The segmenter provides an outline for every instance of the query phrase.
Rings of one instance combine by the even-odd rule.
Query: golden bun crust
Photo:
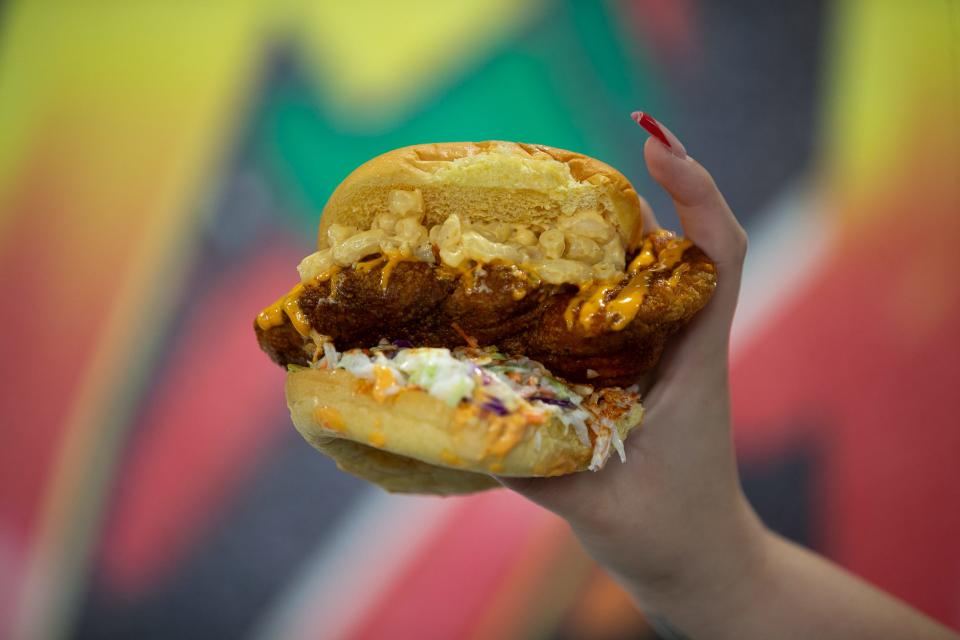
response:
[[[558,217],[582,210],[608,211],[624,242],[633,245],[642,235],[642,223],[640,201],[631,183],[616,169],[600,161],[581,154],[547,146],[498,141],[421,144],[393,150],[372,159],[354,170],[334,191],[323,210],[318,239],[318,249],[327,249],[326,228],[335,223],[369,229],[376,215],[387,211],[390,191],[419,189],[424,197],[426,227],[443,223],[453,212],[469,223],[501,222],[551,226]]]
[[[369,383],[343,370],[300,369],[287,373],[286,398],[293,422],[302,436],[316,448],[334,459],[341,469],[377,484],[389,491],[444,494],[466,493],[499,486],[488,474],[518,477],[545,477],[585,470],[589,467],[593,453],[592,448],[581,443],[574,431],[554,417],[539,425],[523,425],[512,428],[496,421],[489,413],[452,408],[424,391],[409,388],[378,403],[370,394]],[[641,421],[643,410],[638,402],[614,422],[622,438]]]
[[[312,446],[335,461],[339,469],[367,481],[371,482],[392,493],[414,493],[442,495],[453,495],[471,493],[499,487],[499,483],[490,476],[479,473],[445,468],[355,442],[345,438],[326,435],[320,428],[302,429],[297,428]]]

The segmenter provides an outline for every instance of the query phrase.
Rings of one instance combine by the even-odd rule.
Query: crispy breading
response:
[[[568,380],[601,386],[630,385],[656,366],[667,338],[685,325],[708,302],[717,281],[714,264],[696,246],[685,249],[680,262],[671,269],[649,272],[647,289],[636,315],[623,329],[569,322],[567,312],[578,291],[571,285],[538,285],[514,266],[487,265],[479,272],[460,272],[422,262],[402,262],[396,265],[385,287],[381,287],[381,267],[369,269],[346,269],[327,281],[308,285],[298,301],[315,333],[330,337],[338,350],[375,346],[381,339],[406,341],[415,346],[452,347],[464,345],[463,332],[482,345],[495,345],[507,353],[521,354],[543,363],[553,373]],[[261,347],[277,364],[308,364],[316,348],[311,340],[300,335],[285,317],[283,324],[264,330],[254,324]],[[604,302],[612,301],[627,280],[609,289]]]

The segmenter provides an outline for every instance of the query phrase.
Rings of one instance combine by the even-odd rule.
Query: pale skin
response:
[[[685,234],[717,263],[718,286],[709,304],[668,347],[644,400],[646,414],[642,428],[626,440],[627,463],[609,463],[603,471],[545,479],[501,479],[508,487],[566,519],[586,550],[624,586],[654,625],[666,638],[958,638],[951,630],[819,556],[776,535],[763,525],[745,498],[738,477],[731,431],[728,367],[729,336],[738,296],[748,238],[707,171],[687,154],[674,135],[664,129],[670,148],[651,136],[643,149],[649,172],[674,201]],[[644,202],[645,227],[658,226],[652,212]]]

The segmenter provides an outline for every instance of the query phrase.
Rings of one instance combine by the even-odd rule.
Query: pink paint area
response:
[[[297,250],[292,247],[268,252],[225,274],[210,291],[192,302],[187,319],[158,380],[148,396],[140,421],[133,427],[129,453],[116,484],[116,494],[101,546],[103,572],[110,588],[131,595],[147,589],[167,573],[230,505],[232,498],[291,427],[283,398],[284,371],[258,349],[252,323],[257,313],[295,283],[297,275],[292,266]]]
[[[86,378],[99,350],[112,338],[106,334],[106,320],[117,306],[121,292],[118,278],[136,250],[143,221],[133,216],[103,214],[85,193],[91,186],[79,178],[74,158],[83,152],[56,127],[36,141],[0,206],[5,211],[0,246],[0,271],[3,275],[4,328],[0,335],[0,410],[3,426],[0,454],[0,620],[9,621],[21,600],[27,575],[44,539],[41,530],[70,426],[86,383],[98,384]],[[145,202],[152,197],[150,185],[130,184],[124,193],[133,202]]]
[[[379,601],[369,607],[367,617],[346,636],[356,640],[370,640],[380,638],[418,638],[423,640],[467,637],[488,609],[494,596],[517,564],[523,562],[524,544],[552,516],[518,496],[502,489],[477,495],[457,506],[455,515],[444,520],[444,525],[433,533],[432,539],[421,546],[405,571],[391,577],[392,586]]]
[[[697,3],[692,0],[674,0],[667,2],[660,0],[636,0],[618,5],[626,14],[625,18],[632,23],[643,36],[643,41],[656,57],[668,64],[686,63],[697,58],[701,50],[700,40],[702,36],[699,32],[700,18]]]
[[[734,408],[738,447],[744,461],[761,460],[803,442],[819,462],[814,504],[821,505],[814,522],[830,523],[818,534],[826,552],[846,566],[942,620],[957,624],[956,593],[943,585],[957,582],[960,563],[960,485],[957,473],[960,433],[953,399],[960,376],[960,295],[955,279],[960,270],[960,218],[941,215],[946,204],[929,195],[922,205],[914,193],[901,193],[881,202],[869,228],[851,228],[830,260],[823,277],[799,291],[741,353],[733,367]],[[909,227],[898,212],[911,211]]]

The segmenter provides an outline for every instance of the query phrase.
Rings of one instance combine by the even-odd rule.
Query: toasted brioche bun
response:
[[[553,416],[543,424],[508,427],[493,413],[452,408],[423,390],[409,389],[378,402],[369,391],[369,383],[343,370],[302,369],[287,374],[286,397],[296,429],[315,447],[335,460],[340,468],[392,491],[446,494],[464,493],[498,486],[489,474],[524,477],[546,477],[586,470],[594,457],[594,446],[582,444],[575,431]],[[583,155],[546,146],[492,141],[416,145],[391,151],[366,162],[350,174],[332,194],[322,213],[317,248],[328,249],[327,231],[333,223],[369,230],[376,216],[389,211],[390,192],[419,190],[423,198],[425,227],[441,224],[454,213],[467,223],[517,223],[543,229],[554,226],[560,217],[591,209],[605,214],[628,248],[636,246],[643,232],[640,198],[625,176],[605,163]],[[614,422],[621,437],[641,421],[643,409],[638,403]]]
[[[573,152],[546,146],[497,141],[424,144],[397,149],[376,157],[357,168],[334,191],[323,210],[318,239],[318,249],[328,248],[326,229],[334,223],[368,229],[377,214],[387,212],[390,191],[419,189],[424,199],[426,225],[442,224],[452,213],[471,223],[504,222],[550,227],[561,216],[588,209],[606,212],[626,244],[631,248],[643,234],[639,197],[630,182],[614,168],[598,160]]]
[[[443,494],[466,493],[498,486],[488,474],[521,477],[546,477],[587,470],[593,455],[593,448],[582,443],[574,431],[553,416],[544,423],[509,429],[491,413],[453,408],[425,392],[417,389],[408,389],[379,402],[371,395],[369,383],[344,370],[298,369],[287,374],[286,397],[295,427],[309,443],[335,460],[341,469],[377,484],[389,491]],[[643,410],[638,402],[614,422],[621,439],[642,420]]]

